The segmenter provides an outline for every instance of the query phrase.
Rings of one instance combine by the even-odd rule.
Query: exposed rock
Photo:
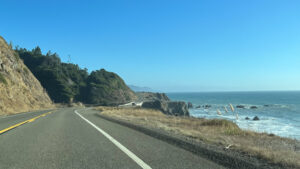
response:
[[[165,114],[179,116],[189,116],[189,113],[187,105],[185,102],[177,101],[163,101],[155,100],[153,101],[149,101],[143,102],[142,106],[143,108],[147,108],[156,109],[161,111]]]
[[[191,108],[193,108],[193,104],[190,102],[188,102],[188,106],[189,110]]]
[[[256,116],[252,119],[255,121],[261,120],[257,117],[259,116]]]
[[[250,118],[248,117],[246,117],[245,120],[250,120]]]
[[[144,92],[136,92],[137,98],[138,96],[138,100],[139,102],[152,101],[158,100],[161,101],[170,101],[170,100],[166,94],[164,93],[160,93]]]
[[[246,107],[243,105],[237,105],[236,108],[239,108],[244,109]]]
[[[255,106],[251,106],[250,109],[257,109],[259,107]]]
[[[167,112],[169,112],[169,114],[183,116],[189,116],[189,113],[186,103],[181,101],[170,101],[172,102],[167,102],[168,104]]]
[[[204,108],[207,109],[211,108],[213,106],[209,105],[205,105]]]
[[[12,114],[20,112],[24,112],[34,110],[52,107],[52,102],[48,95],[39,82],[24,64],[17,53],[11,49],[11,47],[6,43],[4,39],[0,36],[0,114]]]
[[[201,105],[195,107],[196,109],[200,109],[201,107]]]

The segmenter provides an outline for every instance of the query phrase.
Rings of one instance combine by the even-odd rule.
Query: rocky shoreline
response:
[[[184,149],[202,157],[206,158],[226,167],[234,169],[238,169],[242,168],[249,169],[279,169],[284,168],[291,169],[294,167],[292,166],[283,165],[279,164],[275,164],[260,158],[250,155],[246,154],[242,152],[230,149],[225,147],[209,144],[202,142],[194,141],[193,138],[189,138],[180,134],[176,134],[157,128],[136,124],[135,123],[111,117],[98,113],[97,116],[106,120],[125,126],[143,133],[155,138],[159,139],[168,143]]]
[[[138,102],[142,102],[142,104],[140,106],[143,108],[154,109],[162,111],[163,113],[168,115],[183,116],[189,116],[189,108],[191,103],[187,104],[185,102],[181,101],[171,101],[168,96],[164,93],[141,92],[140,92],[136,92],[136,94],[138,97]],[[132,103],[132,105],[139,105],[136,103]]]

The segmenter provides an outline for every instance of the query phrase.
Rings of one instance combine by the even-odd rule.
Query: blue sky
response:
[[[99,0],[95,1],[57,0],[46,1],[34,0],[2,0],[0,7],[1,20],[0,25],[0,35],[14,44],[30,49],[38,45],[42,48],[43,52],[50,50],[59,54],[63,61],[67,61],[67,56],[71,55],[72,62],[86,68],[90,71],[102,68],[118,73],[127,83],[139,86],[147,86],[160,91],[229,91],[276,90],[300,90],[300,1],[296,0],[218,0],[196,1],[158,0],[145,1],[141,0],[103,1]]]

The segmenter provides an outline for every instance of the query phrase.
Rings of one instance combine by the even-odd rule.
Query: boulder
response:
[[[255,106],[251,106],[250,109],[257,109],[259,107]]]
[[[188,102],[188,106],[189,110],[191,108],[193,108],[193,104],[190,102]]]
[[[261,120],[257,117],[259,116],[256,116],[252,119],[255,121]]]
[[[163,101],[155,100],[153,101],[149,101],[143,102],[142,106],[143,108],[147,108],[156,109],[161,111],[165,114],[179,116],[189,116],[189,113],[187,104],[185,102],[177,101]]]
[[[248,117],[246,117],[245,120],[250,120],[250,118]]]
[[[243,105],[237,105],[236,108],[244,109],[246,107]]]

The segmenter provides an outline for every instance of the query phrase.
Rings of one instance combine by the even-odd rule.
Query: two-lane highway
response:
[[[163,169],[172,168],[178,169],[191,168],[217,169],[223,167],[187,151],[134,130],[105,120],[95,115],[98,112],[88,109],[80,109],[76,111],[72,108],[61,109],[40,117],[29,123],[24,124],[14,129],[8,131],[0,135],[0,168],[7,169],[70,169],[91,169],[96,168],[113,169],[126,168],[130,169],[141,168],[159,168]],[[14,116],[0,117],[0,130],[4,129],[19,123],[47,113],[47,111],[42,112],[28,113]]]

